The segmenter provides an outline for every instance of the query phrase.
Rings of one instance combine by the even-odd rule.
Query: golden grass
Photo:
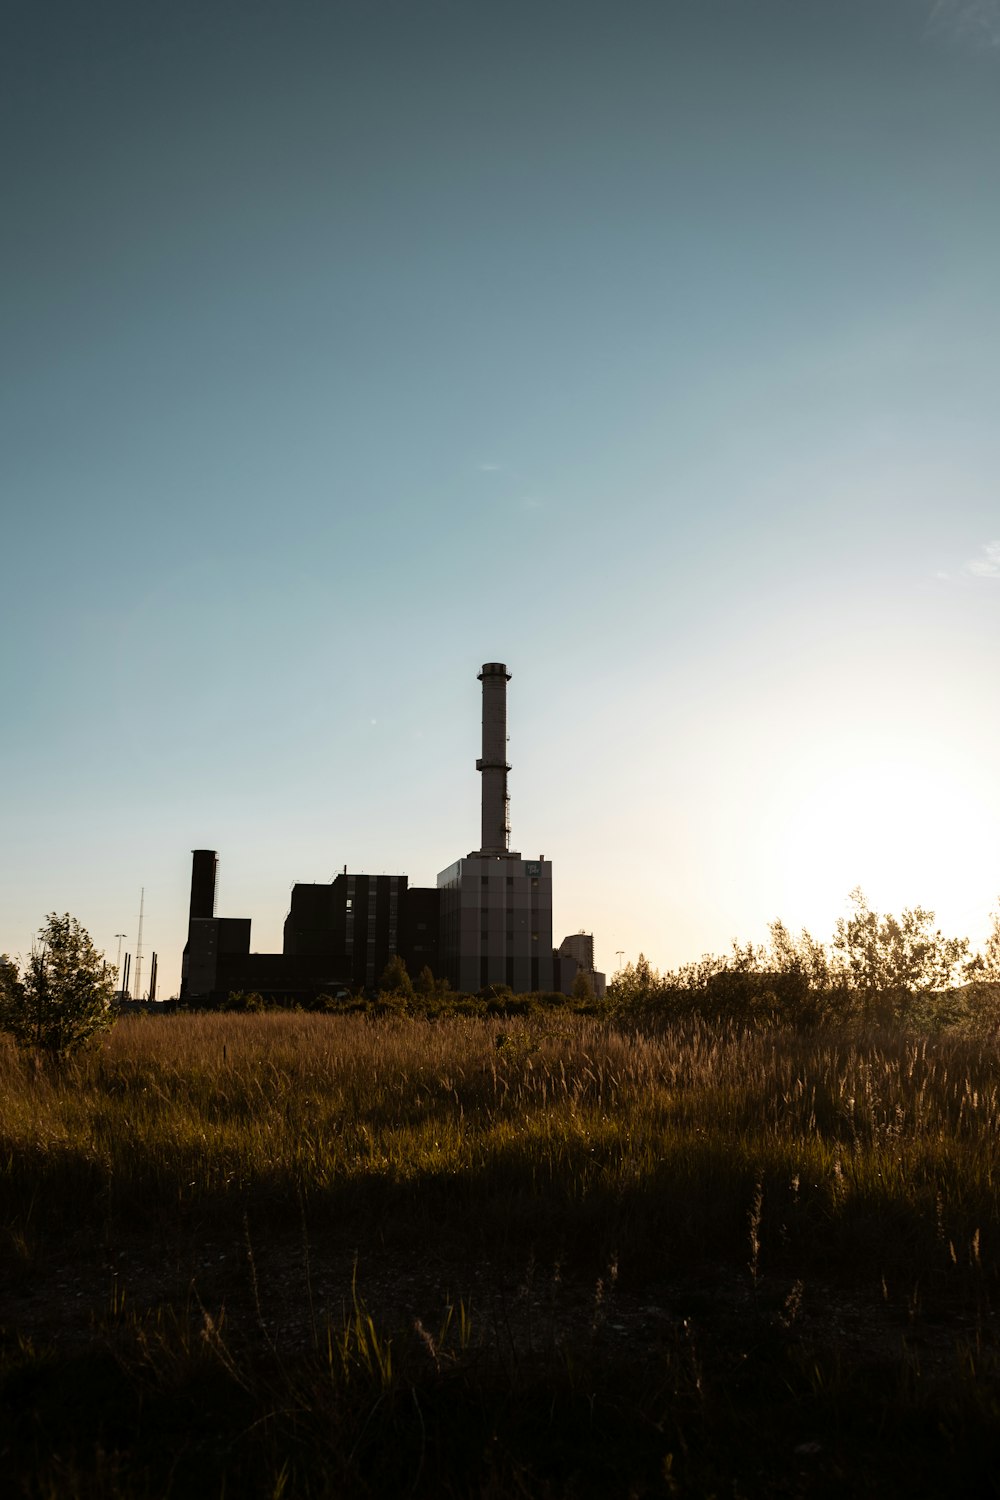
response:
[[[582,1497],[794,1493],[986,1492],[1000,1426],[993,1302],[1000,1228],[996,1186],[1000,1138],[996,1047],[958,1038],[713,1029],[694,1020],[650,1033],[566,1013],[519,1021],[232,1013],[125,1018],[100,1045],[57,1068],[0,1044],[0,1247],[24,1308],[48,1330],[74,1309],[71,1272],[103,1288],[105,1310],[62,1348],[38,1348],[0,1315],[0,1442],[14,1494],[145,1500],[157,1495],[367,1497],[377,1494]],[[375,1245],[379,1268],[369,1285],[389,1302],[419,1256],[446,1300],[439,1323],[386,1326],[367,1311],[365,1277]],[[329,1285],[358,1252],[360,1292],[342,1314],[313,1302],[312,1266]],[[263,1303],[292,1317],[282,1344],[262,1315],[255,1261],[267,1261]],[[465,1298],[484,1262],[502,1311]],[[503,1323],[508,1287],[520,1286],[519,1322]],[[138,1304],[139,1262],[156,1289]],[[845,1345],[844,1318],[867,1331]]]
[[[885,1226],[901,1224],[933,1264],[940,1252],[954,1261],[975,1231],[992,1244],[998,1219],[995,1191],[1000,1107],[994,1046],[965,1040],[713,1030],[697,1022],[649,1035],[570,1015],[509,1024],[461,1017],[433,1020],[271,1013],[125,1018],[101,1045],[58,1068],[44,1068],[10,1046],[0,1047],[0,1205],[10,1229],[93,1218],[102,1194],[135,1218],[167,1224],[181,1212],[283,1214],[304,1201],[313,1219],[344,1206],[404,1218],[420,1203],[436,1221],[469,1234],[498,1232],[513,1245],[561,1240],[598,1258],[616,1250],[647,1267],[656,1253],[744,1256],[746,1216],[758,1184],[763,1184],[763,1263],[778,1253],[822,1260],[843,1250],[842,1235],[874,1256]]]

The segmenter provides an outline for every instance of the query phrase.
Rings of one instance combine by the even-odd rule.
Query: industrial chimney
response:
[[[199,849],[192,851],[192,870],[189,919],[201,919],[214,917],[218,858],[215,850]]]
[[[506,760],[506,685],[511,676],[502,662],[484,663],[478,677],[483,685],[482,716],[482,757],[477,760],[477,768],[482,774],[482,843],[480,853],[484,855],[503,856],[509,853],[509,800],[507,790],[507,774],[511,768]]]
[[[180,997],[184,1000],[189,993],[200,994],[208,993],[214,988],[216,976],[217,934],[218,924],[215,920],[216,887],[218,860],[216,851],[208,849],[192,850],[192,863],[188,936],[182,955]]]

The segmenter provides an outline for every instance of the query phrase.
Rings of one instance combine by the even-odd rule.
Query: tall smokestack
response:
[[[506,685],[511,676],[504,663],[484,663],[478,678],[483,685],[482,728],[482,758],[477,760],[477,768],[482,774],[482,855],[505,855],[509,849],[509,806],[507,788],[507,773],[511,769],[506,760]]]
[[[193,850],[189,918],[212,918],[215,914],[215,896],[218,859],[215,850]]]

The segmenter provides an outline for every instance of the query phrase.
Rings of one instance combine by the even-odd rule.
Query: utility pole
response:
[[[135,959],[135,988],[134,997],[137,1001],[141,999],[142,942],[144,907],[144,887],[141,891]]]

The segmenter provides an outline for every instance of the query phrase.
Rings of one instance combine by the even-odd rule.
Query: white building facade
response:
[[[552,861],[522,859],[519,854],[486,854],[479,851],[457,861],[438,875],[442,951],[452,984],[462,992],[474,993],[489,985],[509,986],[515,993],[553,989],[552,910]]]

